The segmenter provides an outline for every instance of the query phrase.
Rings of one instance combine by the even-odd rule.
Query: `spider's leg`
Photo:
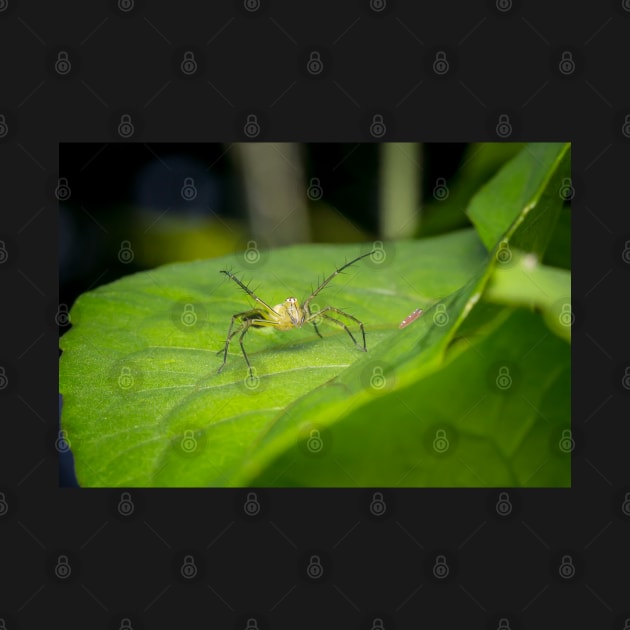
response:
[[[332,274],[325,279],[312,293],[303,303],[303,308],[307,308],[311,300],[323,290],[334,277],[353,264],[362,259],[372,254],[372,251],[362,255],[345,264],[339,268]]]
[[[253,376],[252,371],[252,367],[248,358],[243,342],[243,338],[246,333],[251,325],[251,322],[245,325],[239,339],[239,343],[244,357],[248,367],[249,376],[251,377]],[[247,320],[250,321],[252,320]]]
[[[250,322],[254,321],[258,317],[263,317],[264,313],[259,310],[255,309],[233,315],[231,321],[225,343],[224,348],[216,353],[217,355],[223,353],[223,362],[216,373],[220,373],[227,361],[227,352],[232,338],[240,331],[244,329],[246,330],[251,324]],[[239,326],[233,331],[234,325],[237,320],[241,320],[241,325]]]
[[[253,377],[253,370],[244,347],[243,340],[244,335],[246,334],[250,327],[254,326],[273,326],[277,325],[277,321],[272,321],[265,319],[250,319],[245,322],[244,327],[239,338],[239,343],[244,357],[248,366],[248,372],[250,377]]]
[[[227,270],[222,270],[219,272],[226,275],[236,283],[250,296],[256,301],[262,305],[266,310],[278,316],[278,313],[268,304],[260,298],[231,272]]]
[[[359,350],[367,351],[364,326],[362,322],[357,318],[338,308],[328,306],[320,311],[310,316],[310,318],[321,317],[333,322],[342,327],[348,334]],[[342,322],[325,313],[333,312],[343,316],[357,323],[361,331],[362,335],[363,345],[361,346],[356,340],[349,328]]]
[[[315,321],[315,318],[312,317],[312,314],[309,307],[307,306],[305,310],[306,312],[306,322],[310,322],[313,326],[317,335],[321,338],[323,338],[322,334],[320,333],[317,325]]]

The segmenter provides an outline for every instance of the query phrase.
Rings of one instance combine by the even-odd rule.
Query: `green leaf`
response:
[[[536,305],[547,317],[556,301],[567,297],[568,274],[537,265],[534,277],[520,277],[521,265],[504,266],[501,247],[520,244],[510,252],[515,261],[541,259],[549,228],[558,218],[556,182],[566,162],[564,147],[528,145],[522,152],[539,159],[516,158],[478,193],[471,205],[478,232],[471,229],[423,240],[359,246],[298,246],[264,253],[167,266],[128,277],[80,296],[71,311],[72,329],[61,339],[60,389],[64,397],[62,423],[74,452],[79,483],[88,486],[404,485],[451,486],[567,486],[570,482],[570,454],[559,448],[569,427],[570,345],[549,331],[541,314],[521,307]],[[375,255],[361,260],[336,277],[314,301],[343,309],[366,324],[368,353],[359,352],[344,330],[322,323],[323,340],[310,328],[288,330],[249,329],[244,341],[257,378],[250,379],[235,336],[224,371],[216,374],[231,315],[251,309],[253,301],[219,270],[229,268],[272,306],[293,295],[303,300],[333,269],[374,247]],[[398,324],[418,307],[425,313],[401,330]]]
[[[491,251],[503,238],[509,238],[512,246],[539,255],[544,253],[558,218],[564,200],[561,194],[562,181],[570,175],[570,145],[558,143],[529,144],[499,172],[472,200],[467,212],[486,247]]]
[[[498,327],[495,334],[485,336],[478,344],[470,344],[443,367],[405,387],[396,385],[397,372],[385,373],[387,382],[383,390],[372,389],[371,398],[325,429],[318,428],[327,453],[323,456],[309,452],[307,434],[298,444],[286,449],[278,460],[251,480],[253,485],[316,486],[484,486],[570,486],[570,456],[559,447],[563,432],[570,424],[570,347],[546,331],[538,316],[520,309],[511,313]],[[322,400],[316,417],[321,424],[328,404],[343,407],[343,399],[349,392],[338,386],[327,400]],[[304,406],[289,411],[289,416],[297,422]]]
[[[229,268],[273,306],[291,295],[306,297],[322,278],[361,252],[351,246],[302,246],[267,252],[252,266],[242,256],[173,265],[135,274],[80,296],[70,312],[73,327],[61,340],[60,388],[64,398],[62,421],[72,445],[80,484],[91,486],[229,485],[243,468],[252,445],[286,407],[305,394],[325,384],[363,356],[368,356],[397,329],[398,324],[412,309],[429,304],[465,283],[471,267],[481,265],[486,256],[472,230],[423,242],[408,242],[385,247],[381,264],[365,258],[339,275],[316,299],[320,307],[328,304],[344,309],[365,323],[368,347],[367,355],[358,351],[344,331],[322,323],[323,340],[310,328],[290,330],[250,329],[244,341],[259,382],[249,389],[246,366],[235,337],[225,369],[217,375],[222,359],[215,353],[222,349],[232,314],[249,310],[254,302],[219,270]]]

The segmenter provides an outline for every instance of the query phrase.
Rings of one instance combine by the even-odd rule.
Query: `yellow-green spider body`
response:
[[[252,367],[243,344],[243,338],[251,327],[259,327],[272,326],[278,330],[285,331],[295,328],[300,328],[308,324],[312,324],[318,336],[322,337],[317,326],[316,320],[328,320],[342,327],[348,334],[358,349],[362,351],[367,351],[364,326],[360,320],[338,308],[327,306],[313,313],[310,308],[310,303],[314,297],[320,293],[335,276],[354,263],[372,253],[368,252],[356,258],[339,268],[322,282],[301,305],[295,297],[288,297],[283,302],[272,307],[260,298],[236,277],[232,272],[225,270],[220,271],[238,284],[247,294],[261,306],[234,315],[233,314],[224,347],[217,354],[223,353],[223,362],[218,371],[222,370],[226,364],[229,345],[233,337],[239,333],[239,343],[251,377],[252,373]],[[350,319],[358,325],[362,335],[362,345],[358,343],[349,328],[342,322],[330,316],[331,312]],[[234,329],[235,322],[239,322],[238,326]]]

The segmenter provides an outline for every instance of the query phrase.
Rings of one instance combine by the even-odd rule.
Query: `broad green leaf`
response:
[[[267,252],[252,265],[241,257],[171,265],[127,277],[81,296],[71,310],[72,329],[61,339],[60,389],[64,397],[63,423],[73,448],[79,482],[88,486],[225,485],[238,475],[251,445],[290,403],[332,379],[363,355],[368,357],[408,313],[420,305],[427,306],[466,282],[471,268],[482,265],[486,255],[473,230],[420,242],[408,242],[385,246],[380,257],[363,259],[335,279],[316,299],[320,308],[327,304],[342,308],[365,323],[369,353],[359,353],[344,330],[321,324],[322,340],[309,328],[284,332],[268,329],[250,330],[244,341],[258,380],[252,388],[236,337],[223,372],[216,374],[222,360],[215,353],[222,349],[232,315],[252,308],[252,300],[218,270],[230,267],[238,277],[251,284],[261,298],[274,306],[290,295],[306,297],[321,279],[361,252],[356,247],[305,246]]]
[[[300,441],[284,451],[281,457],[252,480],[253,485],[373,486],[505,486],[570,485],[570,453],[559,448],[563,433],[570,425],[570,346],[548,333],[537,315],[520,310],[510,314],[492,335],[484,336],[478,344],[472,343],[442,368],[406,387],[396,386],[396,372],[387,374],[383,390],[372,388],[370,400],[327,428],[319,428],[323,446],[320,453],[308,448],[309,435],[305,432]]]

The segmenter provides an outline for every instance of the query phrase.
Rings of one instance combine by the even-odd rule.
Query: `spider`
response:
[[[217,373],[221,372],[226,364],[229,345],[233,337],[240,333],[239,341],[243,355],[247,364],[250,377],[253,377],[253,370],[243,344],[243,338],[251,327],[259,327],[272,326],[279,330],[285,331],[294,328],[300,328],[306,324],[312,324],[318,336],[323,339],[315,320],[321,317],[341,326],[348,334],[357,348],[362,351],[367,351],[364,327],[363,323],[355,317],[335,307],[327,306],[313,314],[309,306],[312,299],[324,289],[334,277],[353,264],[373,253],[369,252],[356,258],[339,268],[322,282],[301,305],[295,297],[288,297],[282,303],[272,307],[260,298],[236,277],[232,272],[225,270],[220,271],[235,282],[261,306],[233,315],[231,321],[224,348],[216,353],[223,354],[223,362]],[[362,337],[362,345],[358,343],[349,328],[342,322],[330,316],[331,312],[345,317],[357,323],[361,331]],[[236,321],[241,324],[233,330]]]

